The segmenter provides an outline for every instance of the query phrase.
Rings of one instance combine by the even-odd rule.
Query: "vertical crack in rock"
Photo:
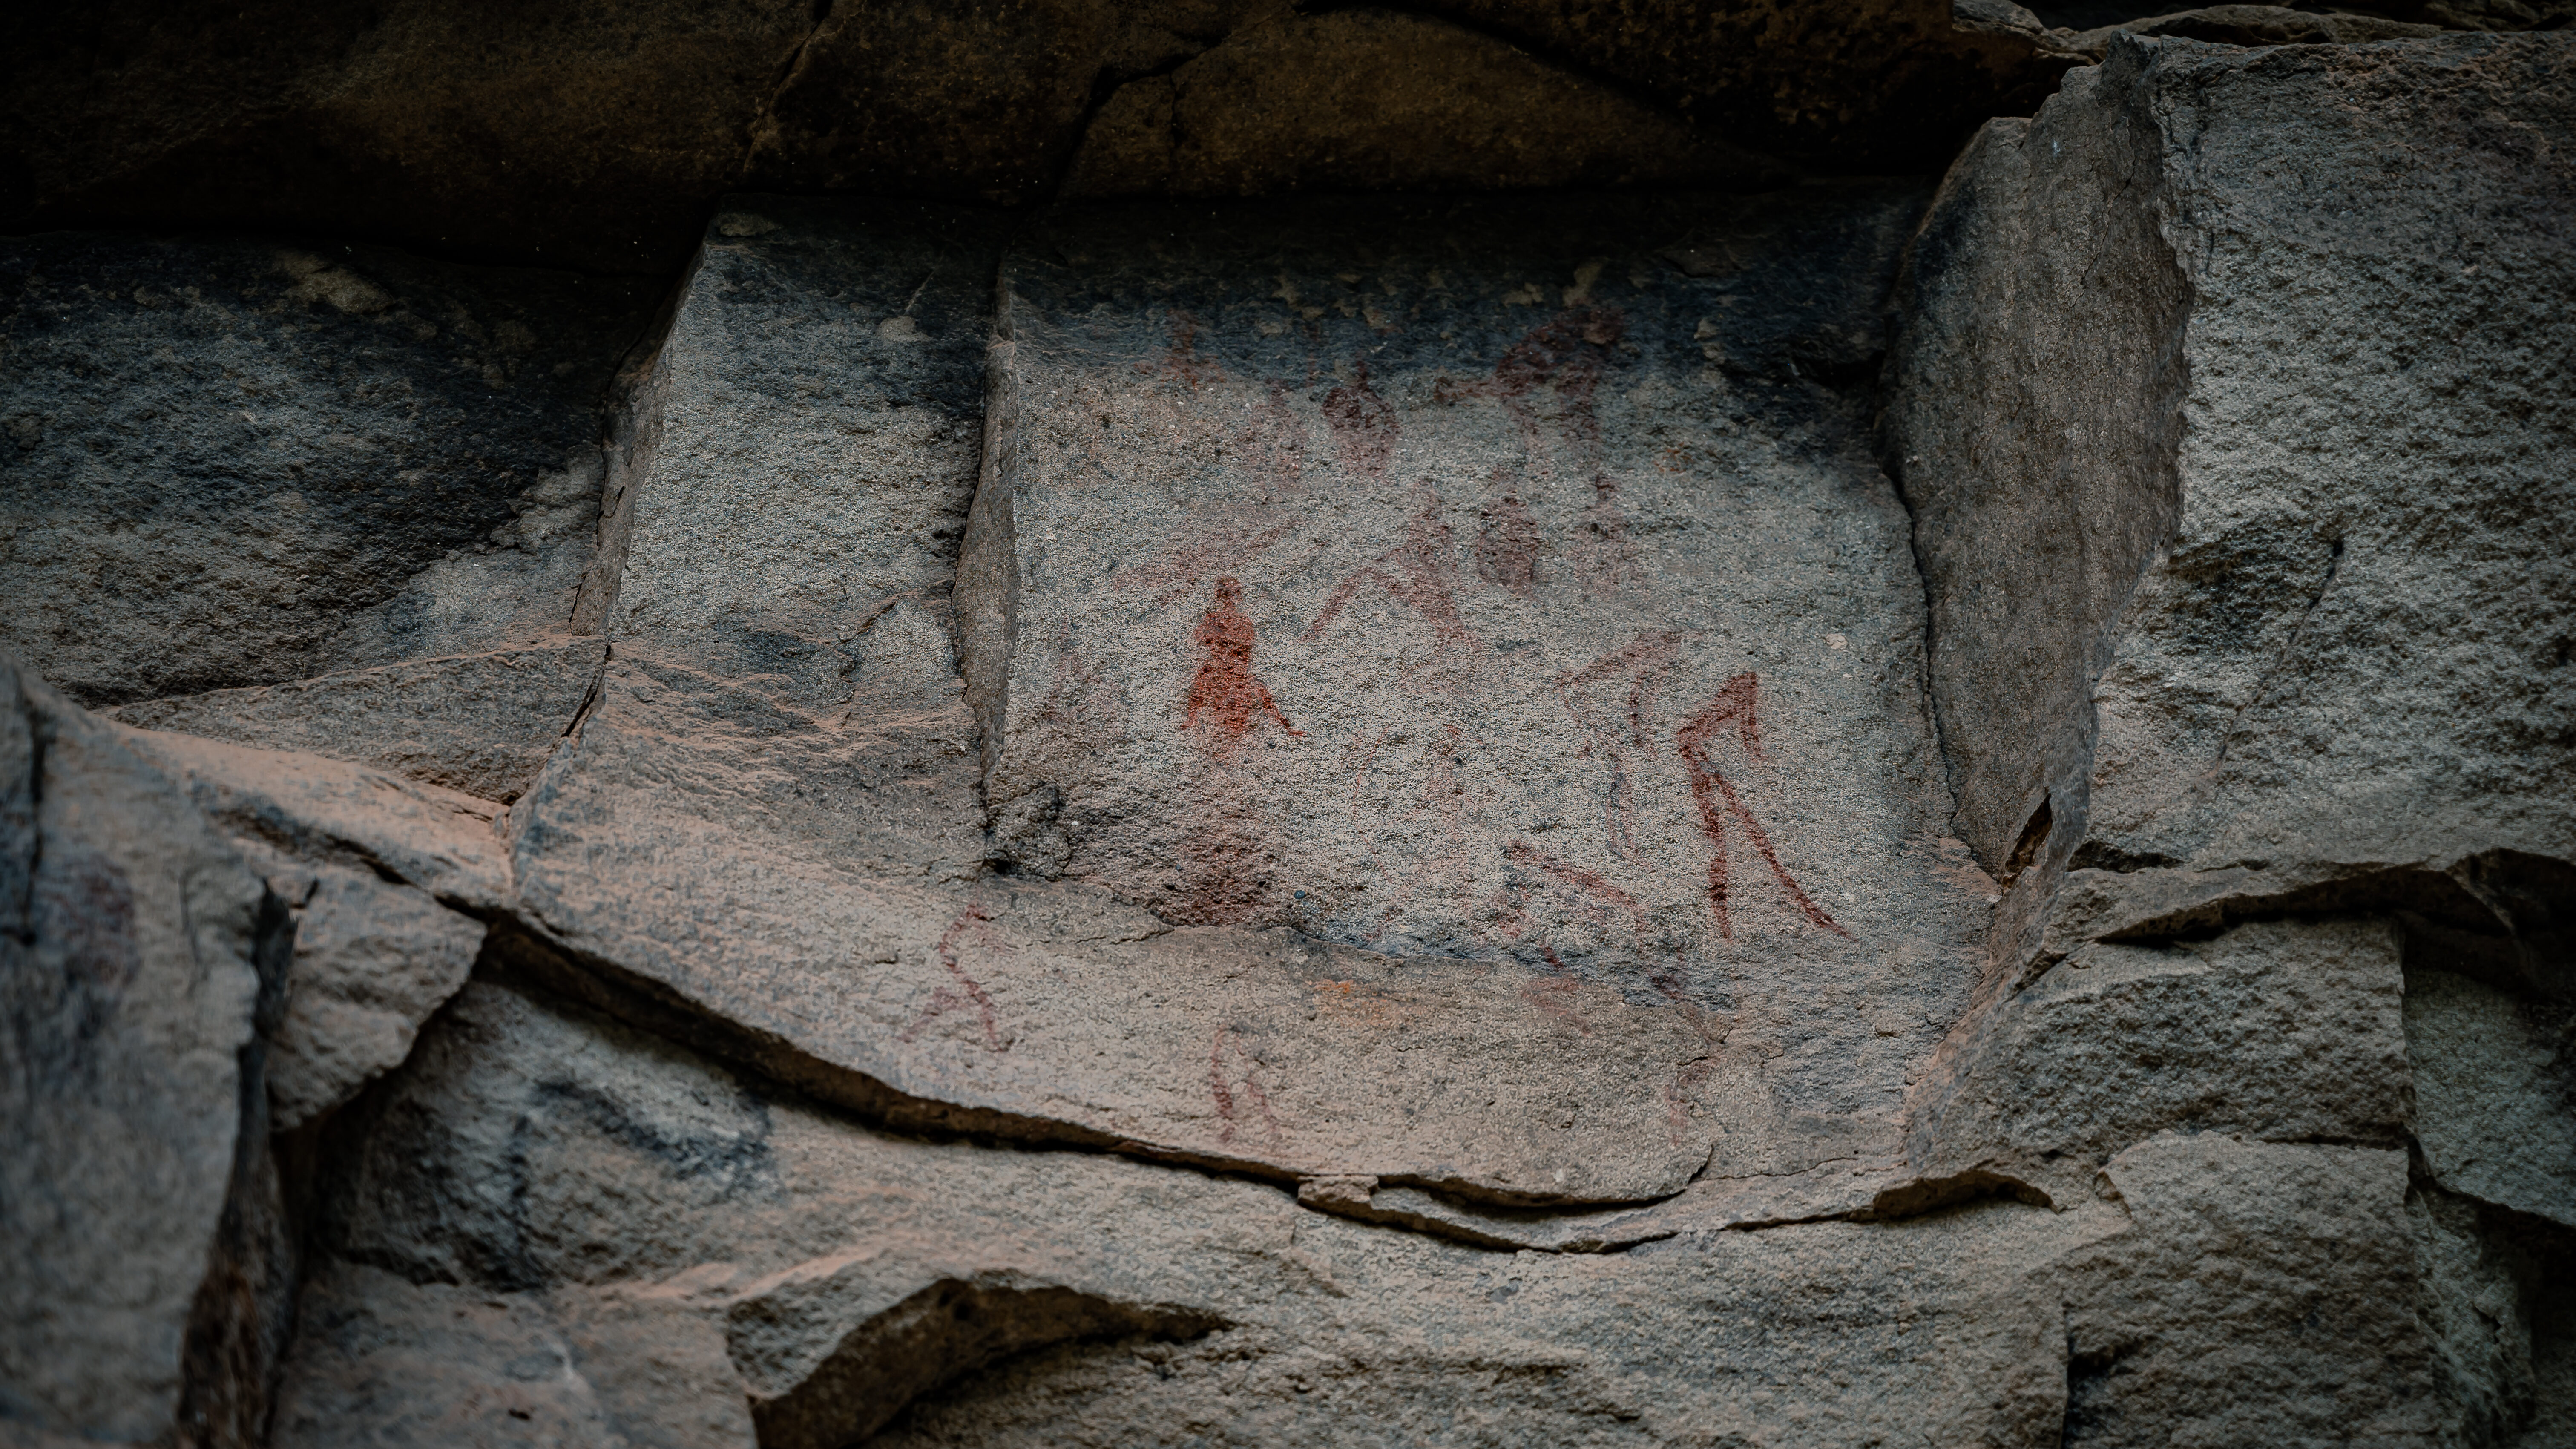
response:
[[[955,567],[953,598],[957,657],[967,703],[976,723],[980,781],[987,780],[997,760],[1008,698],[1010,658],[1016,643],[1019,573],[1012,499],[1020,407],[1013,361],[1012,299],[1007,279],[997,274],[993,339],[988,349],[981,465]]]
[[[637,489],[652,475],[668,399],[663,360],[678,310],[694,284],[701,257],[694,254],[674,287],[661,303],[644,334],[622,362],[610,391],[596,553],[577,594],[569,617],[570,631],[581,636],[605,633],[614,614],[631,545]]]

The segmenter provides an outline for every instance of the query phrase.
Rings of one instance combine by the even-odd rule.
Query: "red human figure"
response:
[[[1704,832],[1712,843],[1708,893],[1723,938],[1731,939],[1726,816],[1733,815],[1786,893],[1812,922],[1848,939],[1851,935],[1810,899],[1780,863],[1766,833],[1710,759],[1707,749],[1726,724],[1735,723],[1745,753],[1754,760],[1764,759],[1757,723],[1757,676],[1748,671],[1729,680],[1703,710],[1679,729],[1676,740]]]
[[[1258,718],[1267,717],[1292,738],[1304,736],[1285,719],[1266,686],[1252,670],[1256,623],[1242,609],[1240,581],[1228,576],[1217,579],[1213,604],[1202,616],[1193,637],[1203,654],[1186,699],[1184,728],[1196,727],[1202,712],[1208,715],[1219,738],[1219,750],[1227,749],[1249,732]]]

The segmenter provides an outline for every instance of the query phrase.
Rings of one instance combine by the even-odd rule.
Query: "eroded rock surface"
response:
[[[2062,1333],[2046,1264],[2117,1226],[2115,1212],[2071,1217],[2005,1204],[1885,1231],[1840,1224],[1703,1237],[1650,1252],[1590,1258],[1492,1253],[1304,1212],[1280,1189],[1078,1153],[1020,1151],[884,1137],[518,987],[470,985],[345,1146],[356,1155],[330,1218],[332,1250],[387,1273],[338,1271],[307,1305],[334,1324],[454,1299],[519,1324],[552,1373],[514,1389],[493,1349],[434,1369],[444,1402],[478,1403],[507,1392],[563,1394],[567,1356],[604,1416],[623,1414],[592,1324],[660,1305],[659,1350],[716,1334],[739,1387],[702,1372],[709,1404],[746,1391],[763,1443],[847,1443],[931,1394],[897,1429],[899,1443],[1071,1436],[1085,1442],[1265,1442],[1292,1430],[1343,1438],[1374,1422],[1402,1422],[1438,1441],[1560,1442],[1587,1433],[1651,1443],[1708,1423],[1786,1433],[1786,1443],[1849,1443],[1927,1423],[1966,1442],[2045,1443],[2063,1411]],[[321,1405],[324,1385],[391,1381],[453,1328],[434,1320],[405,1331],[319,1333],[288,1375],[288,1405]],[[363,1431],[370,1412],[344,1396],[337,1414],[311,1411],[302,1443]],[[971,1364],[1012,1349],[1024,1354],[979,1388],[941,1395]]]
[[[2546,923],[2557,870],[2576,857],[2576,757],[2557,660],[2573,630],[2563,487],[2576,436],[2564,375],[2572,285],[2560,203],[2572,186],[2563,140],[2576,131],[2575,53],[2563,38],[2532,35],[2255,51],[2124,40],[2027,123],[1996,122],[1962,159],[1916,250],[1895,429],[1936,609],[1933,672],[1968,839],[1990,869],[2025,876],[2007,910],[2050,937],[2016,946],[2051,960],[2084,939],[2212,925],[2236,912],[2388,901],[2497,937]]]
[[[9,448],[0,454],[0,586],[12,599],[0,640],[69,695],[91,706],[277,682],[392,661],[520,645],[565,624],[594,547],[601,476],[597,410],[613,369],[651,304],[640,288],[606,279],[444,266],[385,249],[102,234],[54,234],[13,239],[0,249],[0,326],[7,334]]]
[[[280,903],[154,763],[14,662],[0,655],[0,981],[8,1025],[0,1040],[0,1236],[8,1243],[0,1274],[0,1411],[10,1421],[73,1439],[139,1442],[192,1429],[255,1433],[264,1407],[272,1325],[283,1327],[259,1219],[266,1161],[262,1039],[274,1026],[293,930]]]
[[[486,938],[486,920],[515,901],[493,803],[318,756],[246,748],[183,735],[127,729],[120,738],[173,777],[289,910],[296,932],[281,1018],[269,1046],[268,1089],[275,1132],[294,1131],[353,1098],[361,1086],[403,1061],[421,1024],[463,984]]]
[[[390,770],[413,779],[507,804],[526,791],[593,693],[607,650],[597,637],[561,637],[486,653],[426,659],[257,687],[145,701],[113,711],[119,721],[145,729],[188,734],[273,750],[303,751]]]

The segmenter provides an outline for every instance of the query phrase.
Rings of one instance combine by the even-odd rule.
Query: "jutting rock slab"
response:
[[[2123,38],[2030,121],[1993,122],[1959,162],[1917,245],[1898,354],[1894,430],[1935,608],[1932,671],[1968,839],[1991,869],[2014,877],[2015,954],[2044,964],[2092,937],[2200,928],[2251,912],[2384,903],[2566,960],[2553,914],[2576,884],[2576,699],[2561,679],[2576,621],[2567,478],[2576,462],[2576,287],[2565,223],[2576,115],[2576,55],[2561,36],[2465,36],[2358,47],[2304,46],[2257,51]]]
[[[273,1331],[285,1321],[258,1223],[266,1205],[265,1036],[275,1028],[293,934],[284,908],[174,784],[100,722],[0,655],[0,987],[6,1018],[0,1052],[0,1236],[7,1244],[0,1280],[0,1377],[9,1421],[83,1440],[146,1441],[215,1419],[223,1433],[259,1424]],[[224,1411],[232,1391],[250,1401],[240,1417]]]

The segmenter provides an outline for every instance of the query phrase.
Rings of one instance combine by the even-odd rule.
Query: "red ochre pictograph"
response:
[[[1202,656],[1185,701],[1184,728],[1196,728],[1203,714],[1209,719],[1218,753],[1225,753],[1249,733],[1260,718],[1268,718],[1289,736],[1303,738],[1303,732],[1289,724],[1263,681],[1252,670],[1257,626],[1242,608],[1242,585],[1231,575],[1217,579],[1213,603],[1203,614],[1193,636]]]
[[[1685,766],[1703,830],[1712,844],[1708,895],[1722,937],[1732,940],[1726,818],[1732,814],[1789,897],[1812,922],[1849,939],[1851,934],[1814,903],[1781,864],[1765,831],[1709,757],[1710,745],[1731,722],[1748,758],[1763,760],[1757,714],[1758,684],[1754,672],[1735,675],[1676,735],[1676,746]]]
[[[957,987],[940,986],[919,1016],[897,1036],[898,1041],[911,1042],[930,1021],[954,1008],[972,1002],[978,1013],[987,1048],[997,1052],[1009,1049],[999,1031],[994,1004],[984,986],[962,966],[957,949],[961,938],[970,937],[988,950],[1006,955],[1014,949],[989,928],[990,917],[980,905],[970,905],[955,918],[936,943],[935,951],[943,967],[956,981]]]
[[[1262,1133],[1275,1145],[1284,1135],[1257,1076],[1259,1064],[1229,1026],[1218,1026],[1213,1034],[1209,1058],[1209,1087],[1220,1122],[1219,1142],[1232,1143],[1239,1129],[1252,1125],[1241,1116],[1247,1105],[1257,1114]],[[1229,1068],[1229,1057],[1239,1065],[1239,1069]]]

